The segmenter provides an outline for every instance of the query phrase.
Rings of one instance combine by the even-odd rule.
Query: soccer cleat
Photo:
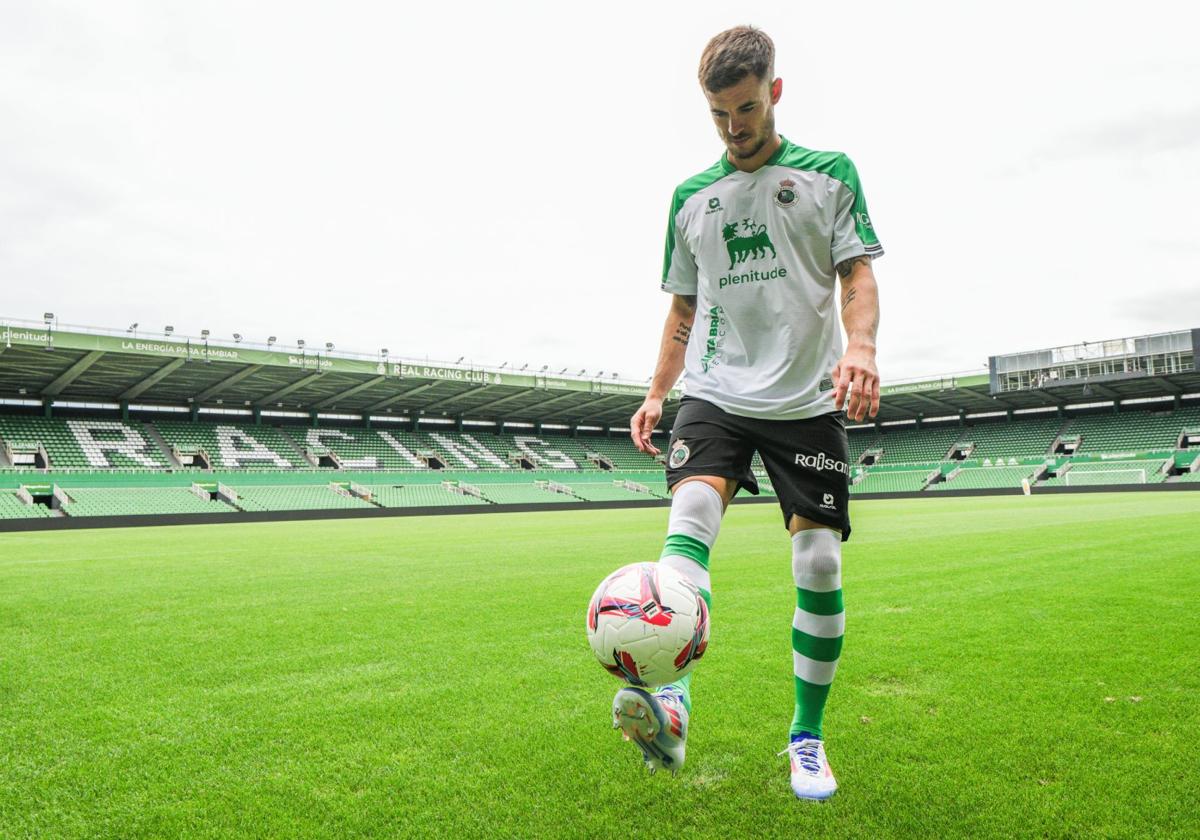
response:
[[[837,784],[826,757],[823,741],[812,738],[796,738],[779,755],[789,754],[791,766],[790,773],[792,790],[799,799],[826,800],[837,791]]]
[[[661,767],[676,774],[684,763],[688,720],[688,714],[678,690],[668,687],[652,695],[641,688],[628,687],[618,690],[613,702],[613,727],[621,729],[623,738],[636,744],[642,751],[645,765],[651,774]]]

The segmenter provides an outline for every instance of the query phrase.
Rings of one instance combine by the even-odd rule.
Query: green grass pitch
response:
[[[645,775],[636,749],[610,728],[609,703],[618,684],[593,660],[584,637],[585,602],[600,579],[619,564],[658,557],[667,516],[664,509],[205,526],[0,535],[0,837],[262,836],[565,837],[1198,836],[1200,777],[1200,492],[854,501],[855,536],[844,551],[847,642],[826,719],[829,754],[842,788],[829,804],[800,803],[790,793],[783,749],[792,707],[790,623],[794,599],[786,535],[774,505],[733,506],[713,554],[714,626],[710,649],[697,671],[687,765],[679,777]]]

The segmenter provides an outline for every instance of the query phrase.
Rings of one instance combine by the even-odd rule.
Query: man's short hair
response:
[[[698,74],[701,85],[714,94],[737,84],[751,74],[760,80],[773,77],[774,44],[764,31],[748,26],[740,26],[722,32],[711,39],[702,53]]]

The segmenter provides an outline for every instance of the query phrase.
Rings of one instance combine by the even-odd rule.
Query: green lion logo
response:
[[[738,236],[738,223],[728,223],[723,226],[722,233],[730,260],[730,270],[738,263],[742,263],[752,258],[756,259],[764,257],[768,248],[772,257],[776,257],[776,251],[768,236],[766,227],[748,219],[742,221],[743,236]]]

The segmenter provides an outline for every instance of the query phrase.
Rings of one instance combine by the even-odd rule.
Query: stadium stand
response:
[[[20,499],[15,492],[8,490],[0,490],[0,519],[11,519],[40,518],[50,516],[52,511],[47,507],[39,504],[28,504]]]
[[[939,464],[933,463],[923,465],[917,464],[894,466],[881,466],[865,472],[860,480],[852,484],[850,489],[852,494],[865,493],[881,493],[914,492],[922,490],[933,474],[939,472]]]
[[[930,485],[929,490],[934,491],[969,489],[997,489],[1021,487],[1023,479],[1031,477],[1039,468],[1028,465],[1014,466],[966,467],[949,474],[946,481]]]
[[[1090,453],[1174,449],[1184,428],[1189,426],[1200,425],[1200,408],[1186,408],[1176,411],[1152,412],[1151,411],[1112,413],[1079,417],[1070,422],[1067,432],[1081,436],[1079,453]]]
[[[499,433],[480,431],[370,429],[341,426],[316,427],[173,420],[54,419],[0,414],[0,437],[10,452],[44,450],[60,485],[70,491],[73,502],[63,507],[67,516],[228,510],[226,503],[203,501],[187,489],[195,475],[212,476],[239,490],[242,510],[267,510],[532,503],[667,498],[661,463],[634,450],[623,437],[576,437],[547,433]],[[1038,486],[1084,486],[1196,481],[1189,471],[1198,450],[1175,450],[1184,429],[1200,426],[1200,408],[1182,410],[1035,418],[875,430],[853,430],[852,451],[880,450],[880,461],[868,467],[855,466],[854,494],[1018,488],[1023,478],[1035,476],[1058,434],[1079,434],[1080,451]],[[212,470],[170,468],[172,460],[155,439],[180,452],[193,452],[212,459]],[[329,489],[330,475],[360,481],[372,495],[370,503]],[[439,483],[465,474],[482,488],[482,498],[447,491]],[[0,472],[0,486],[20,486],[12,477],[35,471],[27,464]],[[752,462],[764,495],[774,494],[758,456]],[[314,466],[303,453],[321,464],[322,453],[333,453],[340,468]],[[157,499],[134,488],[174,487]],[[948,454],[972,444],[967,460],[947,460]],[[557,482],[571,488],[569,494],[547,491],[544,482]],[[6,515],[33,514],[6,501]],[[627,480],[645,487],[648,493],[627,489],[619,483]],[[930,474],[939,469],[948,480],[927,484]]]
[[[1048,454],[1055,439],[1064,425],[1062,417],[1043,418],[981,423],[964,428],[955,444],[961,446],[967,443],[974,444],[967,457],[973,458],[1020,457]]]
[[[874,427],[848,426],[847,428],[849,459],[849,463],[854,464],[859,462],[866,451],[877,449],[878,433]]]
[[[316,486],[310,485],[250,485],[240,484],[233,487],[238,496],[237,506],[247,511],[327,510],[348,509],[369,509],[375,506],[359,498],[339,493],[328,484]]]
[[[591,481],[574,481],[571,485],[575,495],[581,499],[589,501],[627,501],[663,498],[665,494],[654,493],[649,486],[638,482],[628,482],[618,479],[606,483]],[[627,484],[646,488],[642,491],[630,488]]]
[[[169,487],[62,487],[70,499],[65,512],[70,516],[95,516],[140,515],[195,513],[233,513],[233,508],[223,502],[202,498],[187,488]]]
[[[167,469],[168,462],[159,448],[150,441],[137,424],[108,419],[59,419],[0,415],[0,438],[13,449],[42,448],[49,457],[49,466],[53,468],[84,467],[119,467]]]
[[[8,334],[0,359],[0,515],[2,519],[245,511],[331,510],[641,501],[668,498],[662,459],[637,452],[622,428],[644,395],[643,384],[436,365],[395,365],[384,359],[329,357],[310,361],[275,348],[225,347],[209,364],[207,341],[200,360],[184,341],[130,342],[124,333],[54,331],[54,340],[30,324]],[[1200,329],[992,358],[988,371],[919,380],[884,389],[879,419],[848,426],[853,495],[1014,490],[1027,478],[1035,488],[1195,485],[1200,479],[1200,376],[1194,360]],[[764,497],[775,493],[758,455],[750,464]],[[664,406],[664,433],[678,410],[678,392]]]
[[[438,484],[420,484],[386,485],[373,484],[365,486],[371,493],[371,500],[380,506],[392,508],[476,505],[488,505],[487,501],[476,497],[454,492]]]
[[[959,439],[962,429],[957,423],[941,423],[937,424],[925,424],[921,429],[909,428],[892,428],[884,427],[873,444],[883,451],[879,462],[888,464],[937,461],[946,458],[952,445]]]
[[[480,485],[480,489],[485,499],[497,504],[536,504],[573,502],[581,500],[571,492],[558,493],[533,483],[521,484],[499,483],[494,482]]]
[[[157,421],[153,424],[168,446],[184,452],[200,451],[207,455],[211,468],[265,467],[283,469],[294,469],[309,466],[290,440],[279,430],[267,425],[248,425],[225,422],[200,422]]]

